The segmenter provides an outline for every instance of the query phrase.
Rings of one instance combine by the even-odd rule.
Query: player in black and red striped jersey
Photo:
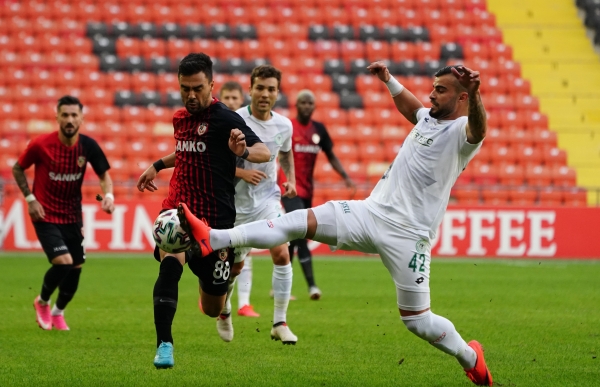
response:
[[[28,204],[28,209],[38,238],[52,266],[45,275],[41,292],[34,302],[38,325],[45,330],[69,330],[63,315],[65,307],[72,299],[78,287],[82,265],[85,261],[82,214],[82,195],[81,188],[88,161],[100,179],[100,185],[105,197],[102,201],[102,210],[110,214],[114,209],[114,197],[112,193],[112,181],[108,172],[110,166],[102,150],[95,140],[78,132],[83,120],[82,104],[76,97],[64,96],[58,100],[57,113],[58,131],[42,135],[31,141],[13,168],[13,175]],[[35,166],[33,193],[30,189],[24,171],[33,165]],[[56,303],[50,311],[50,297],[58,286],[59,291]]]
[[[216,229],[233,227],[236,214],[234,202],[235,189],[234,184],[237,156],[255,163],[268,162],[271,156],[270,152],[239,115],[211,96],[214,83],[212,78],[212,61],[206,54],[194,53],[187,56],[180,62],[178,75],[180,91],[185,108],[175,112],[173,121],[176,152],[157,161],[142,174],[137,185],[140,191],[146,189],[152,192],[157,189],[154,180],[158,172],[165,168],[175,168],[170,182],[168,194],[162,205],[163,210],[176,208],[179,203],[185,203],[196,216],[205,219],[208,225]],[[203,312],[212,317],[218,317],[225,303],[229,277],[239,274],[244,263],[234,265],[233,249],[222,249],[202,259],[197,245],[184,253],[169,253],[155,248],[155,258],[161,262],[159,275],[154,288],[154,316],[157,338],[157,348],[154,364],[157,368],[169,368],[174,365],[171,326],[176,311],[178,296],[178,284],[186,262],[195,275],[199,277]]]
[[[333,143],[324,125],[311,119],[313,113],[315,109],[315,96],[310,90],[303,90],[298,93],[296,104],[297,117],[291,120],[293,125],[293,146],[294,162],[296,173],[296,186],[298,195],[293,198],[281,198],[286,212],[311,208],[314,188],[313,177],[314,169],[318,153],[323,151],[334,169],[344,180],[347,187],[355,190],[355,185],[344,169],[341,163],[333,151]],[[290,258],[293,259],[295,249],[309,288],[309,295],[311,299],[316,300],[320,299],[321,293],[315,282],[312,265],[312,256],[305,239],[290,241],[289,250]]]

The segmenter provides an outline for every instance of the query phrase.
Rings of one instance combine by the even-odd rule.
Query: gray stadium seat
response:
[[[100,70],[104,72],[119,71],[123,71],[123,65],[122,60],[113,54],[104,54],[99,56],[99,64]]]
[[[172,61],[168,58],[164,57],[154,57],[149,59],[149,70],[155,73],[158,73],[171,72],[173,69]]]
[[[350,74],[356,75],[363,74],[369,74],[368,70],[365,68],[370,64],[367,60],[363,59],[358,59],[350,61]]]
[[[137,96],[137,102],[139,105],[146,106],[158,106],[162,105],[161,100],[161,94],[155,91],[145,91],[140,93]]]
[[[227,61],[227,73],[236,74],[242,74],[246,73],[246,66],[244,62],[241,58],[232,58],[228,60]]]
[[[240,24],[235,26],[234,37],[239,40],[250,40],[257,39],[257,32],[256,27],[251,25],[245,24]]]
[[[171,92],[166,92],[163,96],[163,100],[165,105],[171,107],[178,107],[182,105],[181,96],[179,92],[175,91]]]
[[[407,35],[406,31],[402,28],[397,26],[384,26],[381,32],[381,35],[383,39],[389,42],[400,41],[407,40]]]
[[[459,45],[455,43],[447,43],[443,45],[442,45],[441,49],[440,58],[443,60],[447,60],[452,58],[459,59],[464,59],[464,55],[463,51],[462,46]]]
[[[347,72],[346,67],[344,62],[338,59],[333,59],[325,61],[324,66],[324,73],[329,75],[334,74],[342,74]]]
[[[89,38],[93,38],[97,36],[102,36],[106,37],[110,35],[110,28],[106,23],[100,22],[88,22],[86,26],[86,34]]]
[[[111,33],[113,37],[130,37],[135,36],[135,28],[131,25],[125,22],[113,22],[111,28]]]
[[[226,24],[222,24],[218,23],[220,24],[213,24],[210,26],[210,30],[209,34],[211,38],[212,39],[231,39],[232,37],[232,32],[230,26]]]
[[[116,54],[116,43],[115,39],[107,37],[101,36],[95,36],[93,40],[93,50],[94,54],[98,55],[107,54]]]
[[[185,27],[185,36],[189,39],[202,38],[206,38],[207,36],[207,32],[205,26],[201,24],[195,23],[188,23]]]
[[[398,62],[398,74],[402,76],[409,76],[422,75],[422,67],[420,63],[416,61],[410,60],[406,60]]]
[[[333,74],[332,77],[332,88],[334,92],[341,93],[344,91],[349,92],[353,92],[356,90],[355,83],[355,79],[353,76],[349,76],[345,74]]]
[[[250,74],[255,67],[262,65],[269,64],[269,60],[262,58],[256,58],[248,60],[244,60],[245,72],[246,73]]]
[[[319,40],[326,40],[330,38],[330,32],[327,26],[321,25],[313,25],[309,26],[309,31],[308,35],[309,39],[314,41]]]
[[[130,72],[134,72],[147,71],[146,59],[138,56],[130,56],[122,60],[122,67],[125,71]]]
[[[409,27],[406,31],[406,40],[412,41],[413,42],[424,41],[426,42],[430,40],[429,36],[429,32],[426,28],[422,27],[414,26],[413,27]]]
[[[355,35],[354,30],[351,26],[343,25],[334,25],[333,27],[332,34],[332,38],[338,41],[347,40],[353,40],[355,39]]]
[[[155,38],[159,37],[159,32],[158,28],[154,23],[146,22],[140,22],[134,27],[135,32],[135,36],[136,36],[142,39],[145,38]]]
[[[423,64],[423,74],[427,76],[432,76],[440,69],[446,65],[447,64],[443,61],[435,60],[431,60],[429,61],[425,61]]]
[[[343,109],[362,109],[363,107],[363,103],[362,98],[359,94],[355,93],[349,93],[347,94],[342,94],[340,97],[340,107]]]
[[[380,31],[376,26],[368,25],[361,25],[359,28],[359,39],[363,41],[375,40],[379,40],[381,37]]]
[[[288,108],[288,98],[283,93],[279,93],[277,99],[276,103],[275,103],[274,107],[279,108]]]
[[[183,28],[179,24],[173,23],[163,23],[158,29],[158,36],[164,39],[177,38],[181,38],[185,37]]]
[[[123,90],[121,91],[117,91],[115,94],[115,105],[119,107],[137,105],[136,95],[130,91],[128,90]]]

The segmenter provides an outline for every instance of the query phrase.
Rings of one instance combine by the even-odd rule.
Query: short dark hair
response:
[[[280,70],[270,65],[261,65],[254,68],[251,75],[251,88],[253,85],[255,78],[276,78],[278,82],[278,88],[280,87],[282,74]]]
[[[201,72],[205,74],[209,82],[212,81],[213,75],[212,67],[213,63],[209,56],[203,53],[190,53],[181,60],[178,67],[178,76],[190,76]]]
[[[458,72],[462,74],[462,72],[460,69],[461,65],[454,65],[450,66],[446,66],[438,70],[434,75],[436,77],[444,76],[445,75],[452,74],[452,70],[453,68],[457,70]],[[457,90],[460,92],[466,91],[466,90],[457,80],[456,82],[457,86]]]
[[[231,91],[237,90],[238,91],[243,95],[243,89],[240,83],[239,83],[235,81],[227,81],[221,88],[219,92],[219,96],[220,95],[226,90]]]
[[[81,111],[83,109],[83,105],[78,98],[69,95],[65,95],[58,100],[57,107],[57,111],[59,111],[61,106],[66,105],[78,105]]]

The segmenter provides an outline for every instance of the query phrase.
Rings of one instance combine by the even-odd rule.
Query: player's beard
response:
[[[212,102],[212,98],[209,94],[209,97],[202,101],[198,99],[195,99],[191,101],[187,100],[185,107],[188,112],[193,115],[203,111],[209,107]],[[191,106],[190,107],[190,102],[192,102]]]
[[[442,119],[447,116],[451,114],[453,111],[452,107],[455,103],[454,102],[441,106],[433,103],[433,100],[432,103],[432,107],[429,113],[430,116],[436,119]],[[433,110],[435,107],[435,111]]]
[[[67,138],[71,138],[75,136],[78,133],[79,127],[78,125],[77,127],[71,124],[68,124],[63,127],[59,128],[61,129],[61,133]],[[71,131],[66,131],[69,130]]]

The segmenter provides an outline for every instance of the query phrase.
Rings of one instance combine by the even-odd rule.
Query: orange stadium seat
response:
[[[408,42],[398,41],[400,42],[394,42],[390,43],[391,59],[395,61],[408,60],[416,60],[417,54],[417,49],[416,44]]]
[[[330,109],[324,108],[317,108],[313,115],[313,119],[321,122],[327,125],[348,125],[349,121],[347,111],[335,108]]]
[[[108,139],[99,144],[109,160],[116,158],[120,159],[124,158],[125,152],[125,148],[123,142],[118,140]]]
[[[317,58],[324,60],[336,59],[340,59],[340,50],[339,43],[334,41],[328,40],[321,40],[316,42],[314,47]]]
[[[491,185],[499,183],[498,174],[498,167],[488,164],[484,164],[476,165],[475,163],[473,170],[472,169],[473,182],[477,184],[484,185]]]
[[[530,165],[541,165],[543,162],[543,153],[542,149],[534,147],[528,146],[518,146],[517,149],[517,161],[521,166]]]
[[[498,147],[491,150],[491,161],[496,164],[502,164],[500,163],[511,164],[515,164],[517,160],[517,154],[516,149],[509,147]]]
[[[416,60],[420,61],[424,61],[439,60],[440,58],[441,48],[439,43],[419,42],[416,46]]]
[[[156,78],[156,83],[157,91],[162,92],[169,92],[173,91],[175,92],[179,91],[179,87],[177,74],[173,73],[164,73],[162,74],[158,74]],[[218,91],[217,83],[215,79],[215,87]]]
[[[314,176],[316,181],[321,182],[334,182],[342,179],[337,174],[329,162],[317,162],[315,165]]]
[[[167,51],[166,46],[166,42],[162,39],[158,39],[146,38],[141,41],[140,46],[140,50],[141,56],[147,58],[158,57],[162,57],[166,56]]]
[[[267,58],[269,55],[270,49],[269,51],[269,46],[264,44],[257,40],[252,40],[248,39],[241,42],[241,58],[248,60],[256,58]]]
[[[498,175],[500,184],[510,186],[520,186],[524,184],[525,178],[525,171],[520,166],[513,164],[504,164],[500,166]]]
[[[375,116],[367,110],[359,109],[349,109],[348,114],[349,124],[352,126],[365,126],[365,125],[369,126],[375,124]]]
[[[523,206],[531,206],[536,204],[538,196],[537,190],[531,188],[525,187],[520,187],[509,191],[509,199],[512,205]]]
[[[170,58],[175,59],[182,58],[191,52],[192,52],[191,47],[191,41],[186,39],[169,39],[166,43],[166,50],[165,55]]]
[[[542,206],[559,206],[563,204],[564,190],[560,188],[558,189],[554,187],[544,187],[539,193],[539,204]]]
[[[371,126],[361,125],[359,126],[355,126],[354,130],[357,134],[357,145],[361,145],[363,143],[376,143],[380,145],[383,143],[382,133],[379,126]],[[381,151],[383,152],[383,148]]]
[[[382,93],[386,91],[385,84],[376,77],[369,75],[358,75],[356,78],[356,89],[359,94],[364,95],[370,93],[380,92]]]
[[[566,206],[574,206],[583,207],[587,206],[587,193],[584,189],[575,188],[564,192],[564,202]]]
[[[552,167],[552,178],[554,185],[558,186],[569,187],[576,187],[576,172],[571,168],[567,166],[561,166],[557,167]]]
[[[552,174],[551,169],[545,166],[539,165],[528,165],[525,170],[525,178],[528,185],[533,186],[540,186],[544,187],[546,186],[550,186],[552,182]]]
[[[121,37],[117,39],[115,44],[116,54],[120,57],[137,56],[141,56],[141,42],[139,39],[126,37]]]
[[[294,23],[287,23],[282,25],[280,24],[278,29],[280,34],[284,39],[291,40],[308,40],[308,29],[304,26]]]
[[[359,150],[359,159],[366,163],[367,162],[382,162],[386,160],[384,150],[382,145],[378,142],[364,142],[362,140],[358,148]]]
[[[147,91],[155,91],[157,88],[157,75],[152,73],[142,72],[138,72],[140,73],[135,73],[131,75],[131,90],[136,92]]]
[[[388,162],[389,162],[393,161],[399,152],[403,142],[403,140],[398,140],[394,141],[390,140],[385,142],[383,151],[384,153],[384,159]]]
[[[147,156],[153,160],[166,156],[175,150],[175,142],[173,138],[169,138],[159,139],[154,139],[150,143],[147,149]]]
[[[316,105],[323,108],[339,108],[340,104],[339,96],[337,93],[321,91],[315,95]]]
[[[409,130],[405,128],[400,127],[396,125],[384,125],[381,127],[379,127],[380,135],[381,140],[385,143],[392,142],[396,142],[403,143],[405,139],[409,132]]]
[[[335,147],[335,152],[337,157],[343,162],[345,161],[350,162],[358,161],[359,158],[358,153],[359,149],[354,143],[346,142],[338,142]]]
[[[537,112],[525,112],[525,127],[530,130],[539,129],[548,129],[548,118],[545,114]]]
[[[296,59],[299,65],[297,69],[297,74],[309,74],[311,77],[314,74],[322,75],[323,71],[323,60],[312,57],[297,57]]]
[[[567,163],[567,156],[565,151],[555,147],[548,147],[543,149],[543,159],[544,165],[552,167],[556,167],[565,166]]]
[[[395,108],[387,109],[377,109],[371,112],[374,116],[375,124],[379,126],[391,126],[389,125],[398,126],[403,126],[405,127],[413,125],[407,121]],[[387,99],[391,99],[389,95]]]
[[[508,204],[509,199],[509,195],[508,190],[502,187],[486,187],[482,187],[481,196],[483,200],[486,205],[504,205]]]
[[[322,12],[328,17],[325,20],[325,24],[330,26],[337,25],[349,25],[351,20],[350,15],[345,9],[336,7],[326,6],[321,8]]]
[[[337,141],[349,142],[353,142],[357,141],[359,137],[359,133],[352,128],[345,125],[332,125],[327,127],[328,132],[335,145]]]
[[[106,84],[106,88],[110,90],[116,91],[123,90],[131,90],[131,74],[124,72],[112,72],[107,74],[105,78]],[[85,79],[83,82],[86,83]]]
[[[452,190],[451,197],[454,197],[459,204],[466,205],[476,205],[480,204],[480,195],[479,191],[476,187],[464,186],[460,186],[462,187],[457,187]]]
[[[550,130],[544,129],[534,129],[532,133],[532,137],[535,138],[535,141],[538,146],[547,147],[557,147],[557,136],[556,132]]]
[[[151,123],[148,121],[141,121],[141,117],[140,120],[131,122],[127,125],[128,135],[130,139],[149,139],[153,137],[153,132]],[[143,114],[146,118],[151,116],[145,108],[143,110],[145,114]]]
[[[530,82],[519,77],[510,76],[500,77],[504,80],[503,83],[506,83],[508,87],[507,92],[517,95],[521,94],[522,95],[526,95],[530,94],[531,90],[531,86]]]
[[[492,129],[488,129],[485,139],[484,147],[507,147],[510,142],[507,131],[502,130],[494,128],[490,128]]]

